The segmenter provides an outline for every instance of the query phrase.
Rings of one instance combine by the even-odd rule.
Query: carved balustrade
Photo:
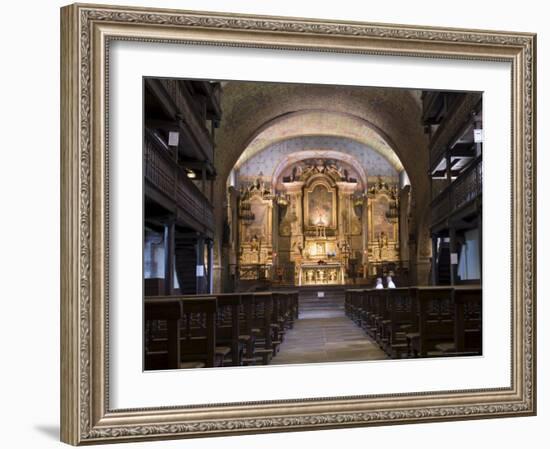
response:
[[[185,171],[175,161],[168,148],[163,148],[160,143],[156,143],[153,137],[146,135],[144,149],[145,179],[156,189],[166,196],[168,200],[175,203],[178,215],[196,224],[198,229],[204,228],[213,231],[213,208],[209,201],[188,177]]]
[[[431,202],[431,219],[432,225],[438,223],[452,215],[458,212],[473,201],[481,197],[482,193],[482,159],[481,156],[473,161],[467,169],[463,172]]]

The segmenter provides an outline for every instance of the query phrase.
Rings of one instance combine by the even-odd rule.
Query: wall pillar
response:
[[[400,259],[403,266],[408,268],[410,259],[408,242],[409,236],[409,224],[408,222],[410,202],[410,185],[407,185],[399,190],[399,237]]]
[[[433,285],[437,285],[438,281],[437,277],[437,237],[434,235],[432,235],[432,247],[431,268],[431,284]]]
[[[449,232],[449,255],[450,277],[450,284],[451,286],[456,284],[457,274],[457,264],[453,262],[453,254],[456,254],[456,231],[454,227],[450,227]]]
[[[272,210],[271,227],[272,253],[272,262],[273,266],[272,275],[273,279],[277,279],[277,274],[279,262],[279,207],[277,203],[277,199],[275,198],[272,203],[271,212]],[[272,185],[272,192],[274,192],[274,188]]]
[[[368,278],[368,246],[369,240],[368,236],[369,231],[368,224],[368,197],[365,192],[364,200],[363,198],[362,215],[361,219],[362,221],[362,241],[363,245],[362,252],[363,276],[363,278]]]
[[[286,192],[290,197],[289,207],[292,208],[290,212],[294,214],[293,220],[291,224],[291,234],[290,249],[294,254],[293,260],[296,256],[301,257],[301,252],[299,248],[303,248],[304,243],[303,234],[303,213],[302,200],[303,194],[302,190],[304,182],[294,181],[296,182],[285,183],[284,185]]]
[[[196,242],[196,271],[197,269],[196,278],[196,294],[205,293],[205,287],[206,273],[204,272],[205,264],[204,254],[205,250],[205,241],[204,236],[198,234]],[[202,267],[202,275],[198,272],[201,268],[198,267]]]
[[[207,293],[212,293],[213,291],[213,241],[209,239],[207,242],[208,253],[207,258],[208,256],[207,263],[208,268],[207,277]]]
[[[164,253],[165,257],[164,270],[164,295],[173,295],[175,262],[175,222],[172,220],[164,224]]]

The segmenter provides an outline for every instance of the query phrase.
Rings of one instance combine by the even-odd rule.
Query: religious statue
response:
[[[251,251],[259,251],[260,247],[260,244],[256,233],[252,238],[251,243]]]
[[[325,164],[323,159],[318,159],[316,162],[315,169],[316,167],[317,172],[322,173],[325,171]]]
[[[298,165],[294,165],[292,169],[291,181],[294,181],[292,182],[299,180],[302,175],[303,172],[302,167],[300,164],[296,164]]]
[[[382,259],[383,257],[383,251],[388,245],[388,239],[386,233],[383,231],[379,233],[378,238],[378,244],[379,258]]]

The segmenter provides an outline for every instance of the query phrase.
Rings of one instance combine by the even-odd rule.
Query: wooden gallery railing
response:
[[[345,314],[359,326],[392,358],[449,356],[464,355],[482,355],[482,291],[480,286],[465,285],[452,287],[418,287],[387,289],[361,289],[347,290],[345,298]]]
[[[213,208],[209,201],[187,176],[184,170],[178,164],[168,148],[163,148],[161,144],[156,142],[153,136],[146,135],[145,140],[144,155],[145,179],[151,186],[164,195],[166,201],[174,203],[178,216],[194,226],[198,231],[205,229],[213,233]]]
[[[236,293],[201,295],[146,297],[144,307],[144,370],[151,370],[267,364],[275,357],[288,329],[292,328],[298,316],[299,302],[297,291],[278,291],[274,292]]]
[[[462,173],[432,201],[430,208],[432,212],[431,220],[432,224],[436,224],[448,217],[459,212],[464,207],[473,201],[481,197],[482,193],[482,157],[478,156],[470,165],[466,170]]]

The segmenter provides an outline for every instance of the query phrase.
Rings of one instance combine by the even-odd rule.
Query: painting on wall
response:
[[[308,191],[308,196],[307,200],[308,204],[308,224],[311,226],[335,227],[335,223],[333,218],[335,209],[334,208],[334,194],[325,184],[318,184],[310,191]]]
[[[372,220],[374,236],[373,236],[375,240],[390,241],[396,241],[395,228],[395,223],[389,220],[385,213],[389,210],[389,199],[384,195],[380,195],[373,201],[372,208],[373,213],[372,216]]]
[[[263,200],[254,198],[251,202],[251,210],[253,214],[254,218],[251,224],[246,227],[246,235],[244,241],[249,242],[255,237],[264,240],[268,237],[267,234],[268,221],[267,219],[268,211],[268,207]]]

